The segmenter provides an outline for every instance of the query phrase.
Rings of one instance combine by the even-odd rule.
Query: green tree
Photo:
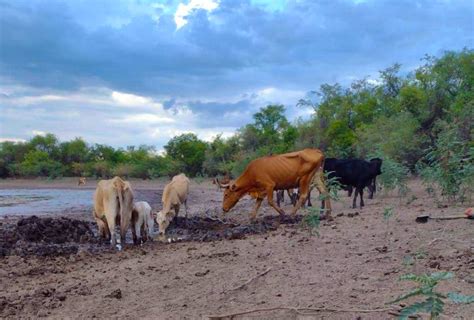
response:
[[[20,173],[25,176],[44,176],[54,178],[61,176],[63,170],[60,162],[55,161],[51,159],[46,151],[39,150],[35,150],[29,152],[25,157],[24,161],[20,165]]]
[[[196,176],[197,174],[202,172],[202,166],[205,159],[205,153],[207,146],[205,142],[201,140],[193,133],[188,133],[172,138],[164,147],[167,153],[171,158],[179,163],[184,171],[191,176]]]

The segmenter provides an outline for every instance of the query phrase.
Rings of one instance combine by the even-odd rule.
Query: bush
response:
[[[382,169],[381,168],[382,173],[377,179],[377,183],[382,186],[385,193],[397,189],[399,196],[405,196],[409,189],[407,185],[407,181],[409,174],[409,170],[406,166],[391,159],[391,158],[378,155],[377,157],[383,158]]]
[[[111,176],[111,167],[109,163],[105,161],[101,161],[97,162],[88,164],[88,170],[87,174],[88,176],[92,176],[96,178],[107,178]]]
[[[129,164],[118,164],[112,171],[113,175],[116,176],[127,178],[132,174],[134,168]]]
[[[21,175],[26,176],[40,176],[45,177],[56,178],[62,176],[63,172],[63,168],[60,162],[49,159],[48,153],[44,151],[34,150],[26,154],[25,159],[19,166],[19,171]]]
[[[460,200],[462,203],[468,194],[472,194],[474,182],[474,146],[465,143],[460,137],[459,127],[454,124],[449,124],[444,122],[440,122],[436,125],[440,130],[434,146],[430,148],[428,153],[419,163],[418,168],[424,183],[428,188],[436,197],[436,190],[439,189],[443,197],[450,201]]]

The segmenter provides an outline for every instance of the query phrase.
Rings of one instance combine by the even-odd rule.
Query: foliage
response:
[[[388,222],[391,217],[393,216],[393,207],[385,207],[383,212],[383,216],[384,220]]]
[[[436,272],[429,275],[425,274],[421,275],[409,274],[401,276],[399,280],[407,280],[412,281],[418,284],[418,287],[390,302],[391,303],[396,303],[412,297],[421,296],[425,300],[420,302],[416,302],[403,308],[400,313],[399,319],[408,319],[409,316],[422,311],[430,313],[430,319],[436,319],[443,313],[446,297],[456,303],[470,303],[474,302],[474,296],[465,296],[455,292],[451,292],[446,295],[439,292],[435,291],[436,287],[441,280],[445,280],[453,278],[454,274],[450,272]]]
[[[400,196],[404,196],[409,190],[407,184],[409,169],[405,166],[387,157],[379,156],[383,158],[382,167],[382,173],[377,179],[377,183],[381,185],[384,192],[389,192],[389,191],[397,189]]]
[[[22,161],[19,167],[20,173],[24,176],[38,176],[54,178],[62,176],[62,170],[61,163],[50,159],[46,151],[34,150],[26,154],[24,161]]]
[[[188,133],[172,138],[164,147],[168,155],[174,160],[178,162],[183,172],[187,172],[192,178],[202,171],[202,166],[205,159],[205,152],[207,147],[206,143],[198,139],[196,135],[192,133]]]
[[[342,188],[342,186],[337,176],[329,177],[331,173],[332,172],[326,172],[324,173],[325,183],[326,187],[328,191],[328,195],[331,200],[338,201],[340,200],[338,193]],[[319,200],[323,201],[327,198],[324,194],[320,194],[319,197],[318,201]]]
[[[308,208],[308,213],[304,216],[302,220],[302,224],[308,231],[311,236],[315,235],[320,236],[319,232],[320,220],[320,209],[313,207]]]
[[[429,189],[435,191],[437,186],[441,191],[442,195],[450,201],[459,200],[464,201],[467,194],[472,194],[474,182],[474,145],[466,144],[460,136],[460,129],[456,123],[450,124],[443,122],[438,122],[436,127],[439,128],[439,133],[434,145],[428,149],[430,150],[420,162],[419,167],[422,179]]]

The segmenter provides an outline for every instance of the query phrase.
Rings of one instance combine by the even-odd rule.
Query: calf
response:
[[[152,210],[149,204],[143,200],[139,202],[135,202],[133,206],[131,221],[131,226],[132,236],[134,244],[139,244],[148,240],[152,241],[153,232],[154,220],[152,216]],[[139,233],[140,238],[136,237]]]

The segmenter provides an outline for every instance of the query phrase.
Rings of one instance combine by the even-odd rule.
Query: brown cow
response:
[[[316,178],[315,185],[322,194],[327,195],[327,191],[323,181],[322,168],[324,160],[324,155],[319,149],[305,149],[300,151],[279,155],[268,156],[256,159],[249,163],[242,175],[238,177],[234,182],[220,186],[225,188],[223,202],[223,211],[228,212],[244,195],[249,194],[256,199],[256,204],[254,209],[250,216],[251,221],[256,220],[257,212],[264,198],[267,197],[269,205],[273,207],[282,216],[286,213],[276,205],[273,200],[273,194],[274,190],[283,190],[291,188],[299,188],[301,195],[292,211],[292,215],[295,216],[297,211],[306,199],[313,178]],[[331,208],[329,197],[326,197],[327,218],[330,218]]]
[[[79,177],[78,182],[78,186],[85,185],[86,183],[86,178],[84,177]]]
[[[94,206],[93,215],[98,225],[99,230],[99,234],[103,237],[111,240],[111,244],[115,247],[116,243],[115,230],[115,225],[120,224],[121,245],[125,245],[125,237],[131,218],[133,206],[133,192],[129,183],[129,182],[123,180],[119,177],[115,177],[112,179],[99,181],[94,196]]]

